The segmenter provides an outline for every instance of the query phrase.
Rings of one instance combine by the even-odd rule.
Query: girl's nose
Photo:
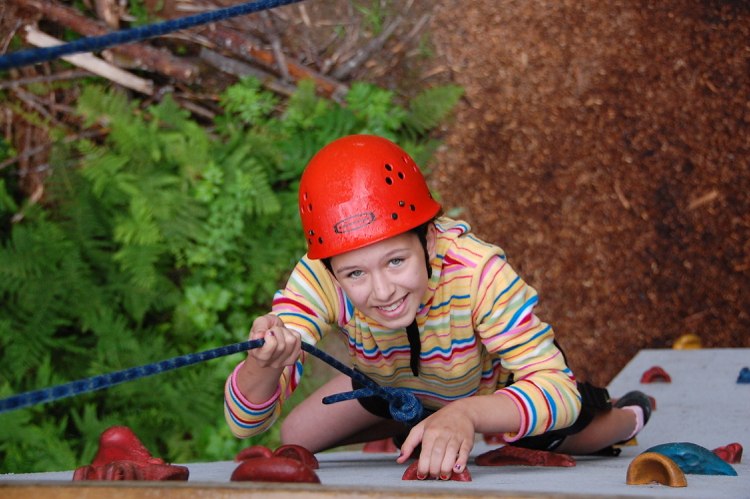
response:
[[[381,272],[374,272],[372,275],[372,292],[374,297],[379,301],[384,301],[391,297],[393,293],[394,287],[386,275]]]

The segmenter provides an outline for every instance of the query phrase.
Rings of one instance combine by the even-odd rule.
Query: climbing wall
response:
[[[242,490],[256,490],[268,495],[276,491],[288,497],[316,492],[320,497],[345,495],[370,498],[391,491],[395,494],[407,493],[410,498],[429,497],[439,492],[450,493],[450,497],[476,496],[478,491],[511,497],[554,494],[565,497],[579,497],[583,494],[624,497],[632,496],[696,498],[750,498],[750,467],[747,455],[743,462],[732,465],[738,476],[686,474],[687,487],[674,488],[663,485],[626,485],[627,468],[634,458],[651,446],[679,442],[693,443],[710,450],[736,442],[747,448],[750,444],[750,383],[736,383],[742,368],[750,366],[750,349],[698,349],[694,350],[646,350],[639,352],[613,380],[609,387],[614,398],[634,389],[642,390],[656,400],[656,408],[647,426],[636,439],[636,445],[624,446],[620,457],[576,457],[575,467],[529,467],[525,466],[479,467],[470,462],[472,481],[402,481],[406,466],[395,463],[396,453],[366,453],[357,451],[318,453],[320,484],[300,484],[291,490],[284,484],[234,483]],[[26,497],[45,483],[60,482],[44,490],[46,498],[69,497],[82,484],[70,482],[73,475],[72,471],[18,475],[0,475],[0,498]],[[224,491],[238,462],[223,462],[186,464],[190,472],[188,487],[194,487],[196,497],[213,488]],[[669,376],[670,382],[641,383],[642,375],[656,366]],[[127,485],[110,482],[109,497],[129,497]],[[473,456],[496,447],[478,439]],[[162,497],[170,497],[169,485],[162,483],[158,489]],[[174,491],[175,497],[187,497],[184,482]]]

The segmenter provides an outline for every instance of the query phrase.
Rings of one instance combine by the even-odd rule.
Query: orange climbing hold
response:
[[[692,333],[686,333],[681,336],[675,341],[673,345],[673,349],[702,349],[702,342],[701,338],[697,335]]]
[[[626,483],[629,485],[639,485],[656,483],[673,487],[687,487],[687,481],[684,473],[676,463],[668,457],[662,454],[654,452],[644,452],[636,457],[630,464],[627,471]]]

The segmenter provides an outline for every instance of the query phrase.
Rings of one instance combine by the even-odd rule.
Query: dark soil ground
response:
[[[431,31],[438,54],[450,68],[451,79],[467,90],[454,121],[444,130],[445,145],[432,168],[432,182],[447,209],[458,209],[481,236],[504,247],[514,268],[540,292],[539,316],[553,325],[577,376],[604,385],[642,348],[669,348],[677,338],[688,332],[700,336],[704,347],[750,347],[750,209],[750,3],[735,1],[545,1],[443,0],[436,5]]]

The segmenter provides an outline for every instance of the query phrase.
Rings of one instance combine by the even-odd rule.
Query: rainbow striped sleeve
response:
[[[342,293],[335,285],[322,263],[303,258],[294,269],[285,288],[276,293],[273,301],[272,312],[280,317],[287,327],[300,333],[303,341],[315,345],[330,328],[330,324],[338,318],[346,319],[350,314],[346,307],[340,307],[344,301]],[[292,366],[287,367],[282,373],[276,393],[267,401],[261,404],[253,404],[243,397],[234,380],[241,364],[237,366],[225,383],[224,397],[225,418],[233,434],[240,438],[247,438],[261,433],[269,429],[281,413],[283,404],[293,393],[300,381],[303,371],[303,363],[306,355],[304,351],[299,360]],[[337,299],[324,298],[333,296]]]
[[[574,376],[554,342],[554,332],[549,325],[541,321],[533,312],[537,299],[537,292],[519,277],[503,257],[495,254],[479,267],[481,271],[474,284],[476,288],[472,295],[476,301],[473,307],[473,323],[488,351],[498,354],[503,367],[513,373],[514,383],[495,392],[511,398],[521,414],[521,426],[518,432],[506,434],[506,441],[514,441],[529,435],[537,435],[553,429],[567,427],[575,421],[580,411],[580,396],[577,390]]]
[[[291,275],[285,288],[275,294],[272,307],[272,312],[280,317],[288,328],[298,331],[302,336],[303,341],[316,344],[334,323],[344,324],[349,315],[344,304],[344,295],[320,260],[310,260],[305,256],[297,265]]]

